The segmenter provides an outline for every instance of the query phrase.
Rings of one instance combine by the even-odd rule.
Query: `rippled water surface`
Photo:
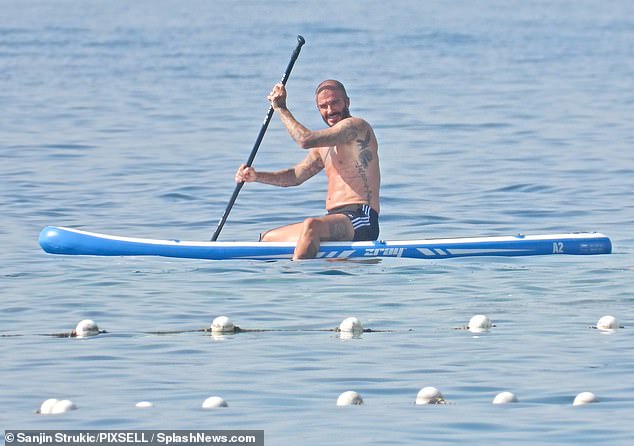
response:
[[[0,237],[2,252],[0,324],[0,429],[263,429],[266,444],[338,445],[349,444],[630,444],[634,435],[633,223],[634,11],[631,1],[437,1],[207,2],[3,1],[0,22]],[[201,261],[154,258],[63,257],[45,254],[37,244],[38,232],[48,224],[130,236],[208,240],[232,195],[234,169],[247,158],[268,107],[266,96],[285,68],[299,33],[307,42],[288,83],[290,110],[311,129],[324,126],[313,103],[314,86],[325,78],[338,78],[347,85],[352,113],[370,121],[379,137],[382,172],[382,239],[600,231],[612,237],[613,255],[435,260],[386,259],[377,263],[312,261],[302,262]],[[325,181],[320,175],[299,188],[281,189],[252,183],[243,188],[220,240],[256,240],[260,231],[322,213]],[[274,117],[254,164],[268,170],[287,167],[304,157]],[[80,319],[93,319],[108,333],[82,340],[41,335],[70,331]],[[217,337],[199,331],[224,314],[242,328],[265,330]],[[71,398],[79,410],[54,417],[33,413],[46,398]],[[347,316],[355,316],[374,331],[346,341],[332,331]],[[417,391],[424,386],[437,386],[451,404],[429,407],[413,405]],[[482,335],[459,329],[475,314],[488,314],[496,326]],[[604,314],[617,316],[624,328],[606,334],[590,327]],[[360,392],[366,403],[358,407],[335,407],[337,396],[348,389]],[[210,395],[224,396],[230,407],[212,411],[201,410],[201,402]],[[573,397],[584,390],[596,393],[600,403],[573,408]],[[518,404],[492,406],[492,397],[505,389],[517,394]],[[151,410],[134,407],[142,399],[155,403]]]

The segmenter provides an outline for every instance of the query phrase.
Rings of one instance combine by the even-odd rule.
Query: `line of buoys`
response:
[[[214,338],[221,339],[226,335],[231,335],[241,333],[272,332],[336,332],[340,334],[342,338],[358,337],[361,333],[391,332],[393,330],[380,330],[363,328],[359,319],[355,317],[351,317],[344,319],[338,327],[329,329],[271,329],[261,328],[255,329],[243,328],[234,324],[232,320],[226,316],[219,316],[212,320],[211,325],[207,328],[188,330],[159,331],[146,333],[159,335],[172,334],[179,334],[189,332],[201,332],[210,333]]]
[[[321,332],[337,332],[342,339],[358,338],[361,334],[368,333],[391,332],[395,330],[381,330],[364,328],[357,317],[349,317],[343,320],[338,327],[329,329],[252,329],[242,328],[234,324],[228,316],[217,316],[208,328],[149,332],[143,334],[164,335],[197,332],[210,333],[215,336],[221,336],[242,333],[269,332],[306,332],[310,331]],[[74,329],[69,332],[45,334],[41,335],[67,338],[86,338],[109,332],[100,329],[95,321],[88,318],[79,322]],[[467,330],[473,333],[484,333],[496,326],[487,315],[477,314],[470,318],[468,324],[454,329],[459,330]],[[598,329],[604,332],[613,332],[620,328],[624,328],[614,316],[607,315],[600,318],[595,326],[591,324],[590,328]],[[20,334],[0,334],[0,337],[9,337],[24,336]]]
[[[456,328],[462,330],[468,330],[474,333],[481,333],[489,331],[492,328],[496,326],[487,315],[479,314],[472,316],[467,325]],[[603,331],[610,332],[620,328],[624,328],[624,326],[620,324],[617,318],[611,315],[607,315],[600,318],[595,325],[589,326],[592,328],[598,329]]]
[[[289,331],[283,330],[242,329],[234,324],[228,316],[219,316],[213,320],[210,327],[205,329],[167,332],[153,332],[157,334],[178,333],[198,331],[209,332],[216,335],[230,334],[248,331]],[[362,333],[382,331],[380,330],[364,329],[360,320],[355,317],[346,317],[336,329],[318,330],[313,331],[328,331],[337,332],[344,339],[356,337]],[[54,334],[51,336],[84,338],[104,333],[92,319],[86,319],[79,322],[70,333]],[[40,414],[58,414],[77,409],[76,405],[68,399],[59,400],[52,398],[44,401],[36,412]],[[421,389],[418,393],[415,400],[415,405],[448,404],[442,394],[437,388],[429,386]],[[470,319],[468,325],[458,328],[468,330],[475,333],[481,333],[489,330],[495,326],[487,315],[477,314]],[[339,395],[337,402],[337,406],[362,405],[364,401],[360,394],[354,391],[346,391]],[[596,325],[591,327],[606,331],[612,331],[622,327],[614,316],[608,315],[600,318]],[[207,409],[223,407],[228,407],[227,402],[220,396],[211,396],[203,401],[202,408]],[[516,395],[505,390],[494,397],[492,404],[503,404],[519,402]],[[591,392],[582,392],[576,396],[573,402],[574,406],[598,402],[596,395]],[[141,401],[135,404],[139,408],[153,408],[153,403],[146,401]]]
[[[71,400],[65,399],[61,400],[50,398],[41,403],[40,408],[36,410],[36,413],[44,415],[65,413],[78,408]],[[450,404],[445,399],[440,391],[436,387],[428,386],[422,388],[417,394],[414,403],[417,405],[437,405]],[[365,404],[364,400],[358,392],[352,390],[348,390],[340,394],[336,401],[336,406],[342,406],[361,405]],[[216,395],[207,398],[203,401],[201,407],[204,409],[214,409],[228,407],[228,404],[224,398]],[[594,393],[585,391],[578,394],[573,400],[572,405],[577,406],[600,402]],[[514,393],[508,391],[504,391],[497,394],[491,402],[496,405],[514,403],[519,401]],[[140,401],[134,405],[138,408],[150,408],[154,407],[154,403],[147,401]]]
[[[436,405],[449,404],[438,389],[432,386],[428,386],[421,389],[416,396],[415,405]],[[354,391],[345,391],[337,398],[336,406],[360,405],[365,403],[360,394]],[[519,401],[517,397],[514,393],[508,391],[504,391],[497,394],[492,401],[492,404],[499,405],[503,404],[516,403]],[[593,392],[580,392],[574,399],[572,405],[575,406],[599,402],[599,400]]]

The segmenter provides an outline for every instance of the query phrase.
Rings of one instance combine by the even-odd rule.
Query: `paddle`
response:
[[[261,143],[270,121],[274,112],[273,106],[270,106],[265,119],[263,123],[246,164],[247,168],[251,166]],[[216,241],[226,221],[231,210],[244,183],[241,182],[236,184],[236,186],[226,209],[210,241]],[[301,48],[305,42],[304,38],[298,34],[297,39],[298,43],[292,54],[291,58],[281,80],[281,84],[285,85],[293,67],[299,55]]]

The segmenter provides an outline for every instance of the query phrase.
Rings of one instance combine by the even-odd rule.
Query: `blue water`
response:
[[[634,4],[629,1],[328,1],[312,2],[277,1],[0,1],[0,245],[2,249],[0,328],[0,429],[264,429],[266,445],[583,444],[631,445],[634,437],[634,293],[634,203],[634,83]],[[246,160],[268,107],[266,96],[287,65],[299,33],[307,42],[288,83],[290,109],[311,129],[324,126],[313,104],[314,85],[331,76],[347,84],[352,113],[371,122],[379,138],[383,179],[381,237],[387,239],[581,231],[600,231],[612,237],[614,254],[607,256],[460,259],[436,261],[389,259],[374,263],[207,261],[136,258],[63,257],[44,254],[36,243],[44,225],[63,225],[128,236],[208,240],[232,194],[234,169]],[[220,240],[255,240],[261,230],[322,213],[325,182],[321,175],[299,188],[285,189],[255,184],[243,188]],[[286,168],[304,157],[274,117],[254,164],[261,169]],[[228,315],[240,327],[278,330],[214,338],[199,332],[157,335],[149,332],[204,329],[219,315]],[[379,332],[344,341],[330,330],[351,314]],[[88,317],[109,333],[83,340],[39,335],[68,331]],[[72,399],[79,410],[47,418],[33,413],[46,398]],[[431,407],[414,406],[415,394],[425,385],[438,387],[451,404]],[[496,327],[480,335],[457,329],[479,312],[490,316]],[[605,313],[616,316],[624,327],[609,335],[590,328]],[[355,389],[366,401],[362,407],[335,407],[338,394]],[[506,407],[490,404],[496,392],[514,391],[520,402]],[[203,411],[200,403],[210,395],[225,397],[228,409]],[[573,408],[573,397],[584,390],[597,394],[600,403]],[[134,407],[142,399],[154,402],[152,410]]]

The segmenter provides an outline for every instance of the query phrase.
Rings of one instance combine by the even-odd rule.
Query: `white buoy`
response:
[[[489,330],[492,326],[491,321],[488,316],[479,314],[480,315],[475,315],[470,319],[467,327],[471,332],[478,333],[484,332]]]
[[[497,394],[494,399],[493,398],[492,404],[504,404],[511,403],[519,401],[518,400],[515,394],[511,393],[513,392],[504,391]]]
[[[437,388],[433,387],[424,387],[418,392],[415,403],[418,405],[433,404],[444,404],[445,402],[442,394]]]
[[[79,322],[75,329],[75,335],[78,337],[85,337],[97,335],[99,334],[99,328],[93,320],[87,319]]]
[[[58,400],[53,398],[54,399],[47,399],[41,404],[40,409],[36,412],[44,415],[53,414],[58,414],[65,413],[78,408],[72,401],[66,399],[62,400]]]
[[[77,409],[76,405],[71,401],[66,399],[67,400],[61,400],[56,403],[53,407],[51,411],[51,414],[57,414],[69,412],[69,411]]]
[[[215,318],[212,322],[211,327],[212,333],[233,333],[235,329],[233,322],[226,316],[220,316]]]
[[[591,392],[580,392],[575,398],[573,402],[573,406],[576,406],[583,405],[591,403],[595,403],[599,401],[595,394]]]
[[[40,408],[37,412],[37,413],[44,414],[51,414],[51,412],[54,406],[59,400],[54,398],[53,398],[45,400],[41,405]]]
[[[602,330],[615,330],[619,328],[619,324],[617,319],[613,316],[609,315],[608,315],[601,317],[598,321],[595,328]]]
[[[363,328],[361,323],[359,319],[355,317],[348,317],[342,321],[339,327],[340,332],[351,333],[359,333],[363,332]]]
[[[361,395],[354,391],[346,391],[339,395],[336,404],[338,406],[361,405],[365,402],[362,399]]]
[[[149,408],[153,407],[153,403],[148,401],[141,401],[136,403],[135,407],[140,408]]]
[[[224,407],[228,407],[227,403],[222,397],[218,396],[211,396],[204,400],[202,404],[202,408],[204,409],[208,409]]]

